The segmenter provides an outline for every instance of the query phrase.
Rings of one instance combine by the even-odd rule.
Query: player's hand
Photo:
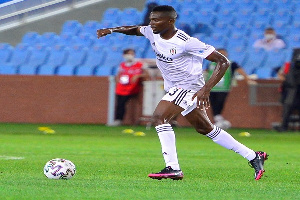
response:
[[[106,29],[98,29],[97,32],[97,38],[100,39],[98,38],[103,37],[107,35],[112,33],[112,29],[108,28],[104,28]]]
[[[210,92],[210,90],[206,90],[205,86],[202,88],[193,95],[192,100],[194,100],[194,98],[197,98],[197,108],[200,108],[201,110],[208,109],[210,106],[209,98]]]

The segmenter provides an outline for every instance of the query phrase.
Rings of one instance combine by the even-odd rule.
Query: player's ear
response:
[[[169,24],[174,24],[175,23],[175,19],[171,18],[169,20]]]

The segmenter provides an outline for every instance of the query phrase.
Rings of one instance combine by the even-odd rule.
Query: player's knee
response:
[[[199,126],[195,127],[195,130],[199,133],[203,135],[205,135],[212,131],[213,130],[213,126],[209,125],[205,125],[207,126]]]
[[[163,116],[163,115],[156,113],[154,113],[152,117],[152,123],[154,126],[158,126],[159,125],[169,123],[168,120],[166,120]]]

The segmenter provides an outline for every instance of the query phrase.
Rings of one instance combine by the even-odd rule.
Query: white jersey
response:
[[[176,34],[170,39],[166,40],[160,37],[160,34],[154,34],[150,26],[141,26],[140,31],[149,41],[156,55],[156,63],[162,74],[164,81],[164,87],[165,91],[169,91],[170,88],[174,87],[181,88],[186,90],[190,90],[197,91],[202,88],[205,83],[203,75],[203,70],[202,68],[203,60],[215,50],[215,48],[200,41],[197,38],[191,37],[181,30],[177,30]]]

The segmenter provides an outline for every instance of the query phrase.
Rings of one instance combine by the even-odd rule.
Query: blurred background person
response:
[[[135,59],[135,49],[124,49],[123,54],[124,62],[120,63],[119,71],[116,77],[116,104],[115,121],[110,125],[115,126],[121,125],[126,111],[126,103],[132,98],[136,97],[141,90],[142,80],[147,79],[149,76],[148,72],[143,68],[143,63]]]
[[[292,120],[292,116],[295,111],[298,111],[298,115],[295,115],[294,120],[300,122],[299,115],[300,117],[300,58],[299,60],[300,54],[300,49],[295,49],[294,51],[293,60],[292,62],[288,62],[279,70],[278,74],[278,78],[283,81],[282,85],[281,86],[281,103],[283,104],[283,108],[282,119],[281,125],[276,126],[272,127],[276,130],[280,132],[287,131],[289,128],[289,124]]]
[[[250,79],[249,79],[247,74],[239,64],[233,61],[232,61],[230,66],[225,73],[223,77],[215,86],[211,91],[210,96],[210,103],[212,110],[214,118],[215,125],[223,129],[227,129],[231,127],[231,123],[222,116],[222,111],[223,111],[226,100],[227,97],[231,89],[231,85],[235,72],[236,72],[243,76],[245,81],[249,84],[255,84],[256,82]],[[207,79],[210,78],[216,65],[217,64],[213,62],[209,65],[207,73]],[[226,49],[219,49],[217,50],[225,56],[228,57],[228,54]]]
[[[264,33],[264,37],[263,39],[259,39],[254,42],[253,47],[256,48],[261,48],[267,51],[278,50],[285,48],[286,46],[285,42],[281,39],[278,38],[276,33],[274,29],[270,27],[268,28],[266,28]]]

